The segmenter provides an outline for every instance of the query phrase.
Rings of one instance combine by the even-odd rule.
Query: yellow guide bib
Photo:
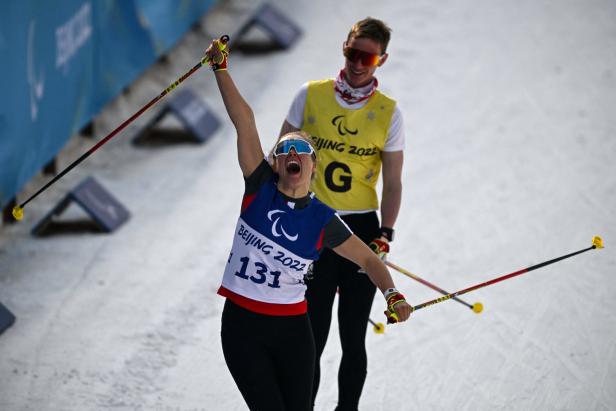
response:
[[[352,110],[340,107],[335,98],[334,80],[311,81],[308,86],[302,130],[308,132],[312,137],[318,152],[317,177],[312,184],[311,189],[321,201],[335,209],[348,211],[378,209],[378,198],[375,190],[381,168],[381,153],[384,148],[396,102],[377,90],[364,107]]]

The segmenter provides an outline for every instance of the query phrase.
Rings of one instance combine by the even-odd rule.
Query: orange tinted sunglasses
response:
[[[375,53],[371,53],[349,47],[345,47],[343,50],[343,54],[345,58],[354,63],[360,62],[365,66],[372,67],[378,65],[380,58],[382,57]]]

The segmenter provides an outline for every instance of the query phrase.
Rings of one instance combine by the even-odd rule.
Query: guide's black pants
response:
[[[228,367],[242,395],[250,410],[267,411],[281,411],[310,410],[312,406],[312,391],[315,357],[315,345],[307,315],[287,316],[271,316],[254,313],[235,304],[227,299],[223,310],[221,332],[223,353]]]
[[[376,289],[366,273],[358,273],[358,266],[326,249],[314,266],[312,279],[307,281],[308,290],[306,294],[308,302],[308,310],[316,345],[316,357],[313,400],[314,404],[320,380],[320,358],[326,344],[331,322],[332,306],[337,290],[339,290],[338,313],[339,330],[342,354],[338,376],[338,410],[356,410],[367,374],[367,356],[365,346],[365,339],[368,320]],[[342,217],[352,231],[367,244],[379,235],[379,222],[375,212],[344,216]]]

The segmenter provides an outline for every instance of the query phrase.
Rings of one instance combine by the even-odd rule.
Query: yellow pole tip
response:
[[[483,307],[482,303],[478,302],[477,302],[473,304],[472,309],[474,313],[478,314],[482,312],[483,311]]]
[[[604,248],[602,238],[598,236],[594,236],[592,240],[592,243],[596,248],[601,249],[599,248]]]
[[[15,219],[15,220],[20,221],[23,219],[23,208],[19,206],[15,206],[12,211],[12,214]]]
[[[376,323],[373,328],[374,328],[374,332],[377,334],[384,334],[385,330],[385,327],[383,323]]]

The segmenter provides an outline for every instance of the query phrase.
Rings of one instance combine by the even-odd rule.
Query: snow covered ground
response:
[[[369,374],[360,406],[363,410],[417,409],[422,410],[615,410],[616,404],[616,256],[612,245],[616,239],[616,3],[609,0],[435,1],[276,1],[272,2],[304,29],[304,36],[288,51],[259,55],[231,54],[230,70],[255,112],[265,148],[273,143],[295,90],[306,80],[334,76],[342,66],[341,45],[352,22],[369,15],[383,19],[394,29],[388,63],[377,72],[381,88],[397,99],[406,119],[407,139],[403,202],[390,260],[452,292],[591,245],[593,235],[602,235],[605,247],[463,296],[463,301],[484,303],[485,311],[478,315],[452,300],[416,312],[406,324],[388,327],[384,335],[368,333]],[[15,325],[0,336],[0,410],[242,410],[246,407],[224,364],[219,338],[222,299],[215,294],[230,244],[242,193],[242,178],[236,162],[234,132],[227,119],[211,73],[203,69],[182,85],[197,90],[225,124],[206,144],[175,144],[162,147],[133,147],[131,137],[154,109],[27,207],[23,223],[0,227],[0,301],[19,317]],[[96,119],[96,135],[100,139],[194,64],[211,37],[220,35],[256,2],[237,0],[206,16],[205,32],[191,32],[172,53],[168,63],[156,65]],[[93,175],[133,212],[129,222],[111,235],[72,231],[36,239],[29,230],[70,189],[88,175]],[[323,375],[316,409],[333,410],[337,398],[336,375],[340,352],[337,332],[333,330],[322,361]],[[397,283],[414,305],[438,297],[434,291],[394,272]],[[60,157],[60,167],[66,166],[94,142],[75,137]],[[382,322],[383,301],[377,296],[371,318]],[[40,176],[27,187],[30,193],[47,180]],[[81,215],[73,207],[62,218]]]

